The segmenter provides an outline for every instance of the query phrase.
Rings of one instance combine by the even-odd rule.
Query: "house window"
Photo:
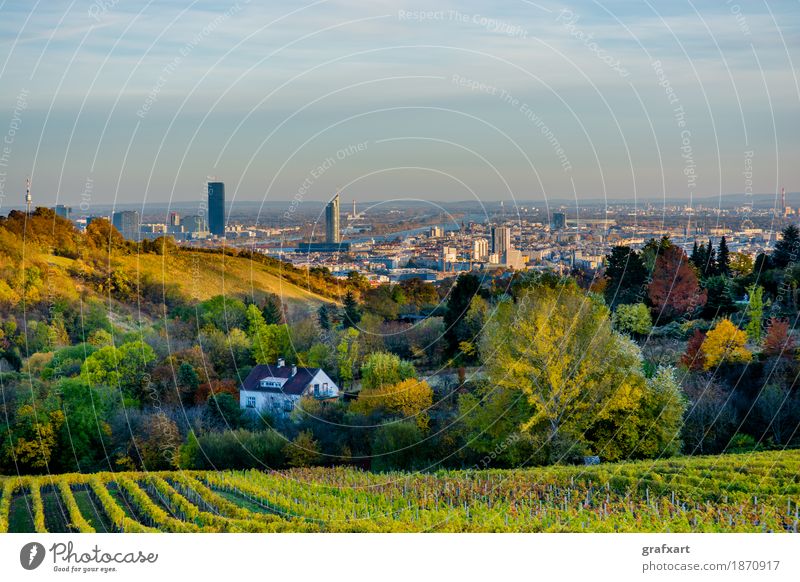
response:
[[[288,399],[284,401],[284,411],[292,411],[293,407],[293,402]]]
[[[326,396],[327,395],[331,392],[329,392],[328,383],[326,382],[324,383],[323,384],[323,392]]]
[[[319,390],[320,386],[317,382],[315,385],[314,383],[314,396],[319,398],[320,392]]]
[[[256,398],[253,396],[248,396],[246,399],[246,407],[249,408],[256,408]]]

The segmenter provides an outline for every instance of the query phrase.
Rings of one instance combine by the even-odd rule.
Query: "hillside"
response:
[[[152,254],[134,254],[122,256],[117,259],[123,268],[128,272],[147,276],[159,284],[177,284],[186,297],[202,301],[218,295],[252,296],[267,293],[275,293],[283,301],[290,304],[302,303],[314,308],[325,302],[333,301],[290,282],[273,272],[269,267],[247,258],[211,253],[181,251],[167,256]]]
[[[210,472],[194,471],[84,474],[3,479],[0,506],[0,531],[21,532],[145,532],[154,531],[181,532],[267,532],[271,531],[440,532],[494,531],[523,532],[679,532],[715,531],[736,532],[797,532],[800,489],[796,468],[800,463],[800,450],[575,467],[564,466],[535,469],[374,474],[348,468],[315,468],[276,472]]]

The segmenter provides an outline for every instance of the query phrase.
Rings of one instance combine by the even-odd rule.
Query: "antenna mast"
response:
[[[26,212],[29,216],[31,213],[32,199],[30,187],[30,178],[27,178],[26,183],[26,193],[25,197],[26,207]]]

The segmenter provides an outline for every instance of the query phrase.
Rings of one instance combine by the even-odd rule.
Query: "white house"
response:
[[[309,368],[293,366],[286,366],[283,359],[279,359],[276,365],[261,364],[254,367],[243,382],[240,391],[240,408],[245,409],[263,411],[279,416],[284,416],[291,412],[302,397],[307,396],[322,400],[336,398],[339,394],[339,388],[321,368]]]

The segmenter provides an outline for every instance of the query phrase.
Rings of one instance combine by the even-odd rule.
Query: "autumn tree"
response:
[[[386,384],[370,388],[362,389],[356,402],[351,407],[353,411],[366,415],[371,414],[376,411],[384,411],[389,414],[397,414],[404,418],[413,418],[420,429],[425,430],[428,426],[428,417],[426,412],[433,404],[433,392],[427,381],[410,378],[394,384]]]
[[[688,369],[695,372],[704,369],[705,365],[705,355],[701,348],[707,335],[699,329],[695,329],[693,335],[688,341],[686,351],[681,357],[680,361]]]
[[[707,334],[702,346],[702,350],[705,356],[704,369],[708,370],[724,363],[745,363],[751,360],[752,354],[745,346],[747,339],[746,333],[738,329],[728,318],[722,320],[711,330]]]
[[[501,389],[521,392],[529,403],[531,414],[519,428],[525,432],[541,432],[546,440],[542,443],[554,450],[551,460],[559,460],[564,443],[582,443],[583,435],[597,423],[611,421],[619,415],[627,416],[639,406],[646,385],[641,369],[641,353],[633,342],[612,330],[608,308],[596,299],[585,296],[574,284],[560,287],[535,286],[522,293],[517,302],[504,301],[499,304],[495,315],[487,325],[481,344],[481,354],[490,383]],[[583,446],[601,448],[602,442],[585,442]]]
[[[309,431],[302,431],[298,435],[285,449],[288,465],[291,467],[305,467],[319,464],[323,459],[318,442],[314,439],[313,434]]]
[[[776,356],[782,356],[788,358],[792,358],[794,353],[795,345],[794,339],[790,334],[790,322],[786,319],[773,317],[768,321],[766,332],[763,343],[763,354],[769,357]]]
[[[648,295],[654,307],[656,318],[674,319],[695,312],[705,305],[707,297],[705,290],[700,290],[697,277],[689,264],[686,256],[682,249],[674,245],[670,245],[656,259],[653,277],[648,287]]]

